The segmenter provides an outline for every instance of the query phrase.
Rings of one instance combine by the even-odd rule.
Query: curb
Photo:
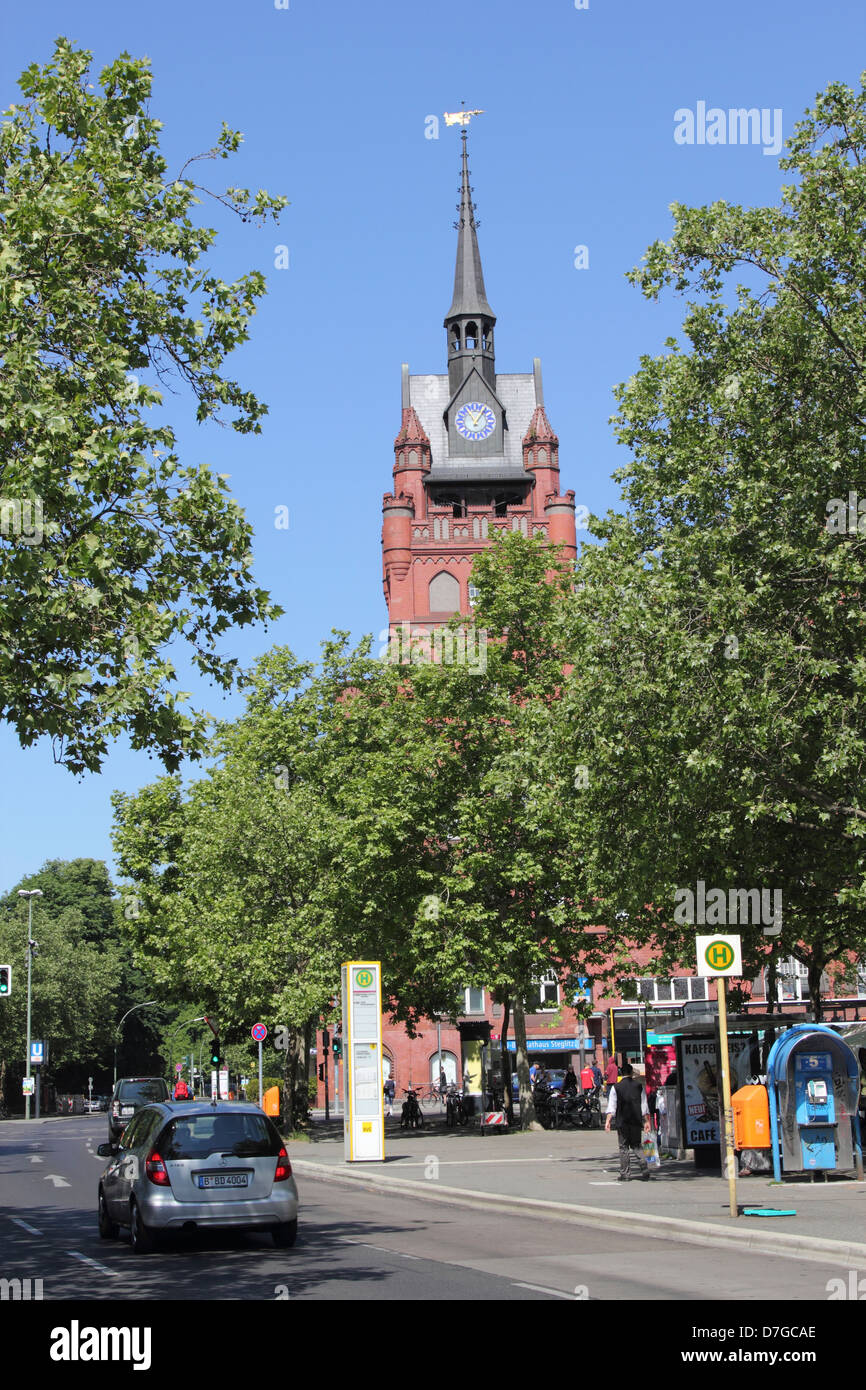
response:
[[[866,1244],[801,1235],[769,1232],[745,1225],[729,1226],[646,1213],[558,1203],[545,1200],[479,1192],[399,1178],[382,1177],[370,1172],[355,1173],[292,1157],[292,1168],[298,1175],[346,1186],[400,1194],[449,1205],[538,1217],[578,1225],[604,1228],[664,1240],[799,1259],[866,1270]]]

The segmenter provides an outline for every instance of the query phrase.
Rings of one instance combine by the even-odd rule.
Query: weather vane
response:
[[[479,109],[468,111],[464,109],[458,112],[444,113],[445,124],[449,126],[459,124],[464,127],[468,126],[473,116],[480,114],[484,114],[484,111]]]

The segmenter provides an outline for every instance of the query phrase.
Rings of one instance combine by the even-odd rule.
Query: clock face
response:
[[[470,402],[462,405],[457,413],[455,423],[458,431],[463,438],[474,442],[486,440],[493,433],[496,423],[495,415],[488,405],[477,402]]]

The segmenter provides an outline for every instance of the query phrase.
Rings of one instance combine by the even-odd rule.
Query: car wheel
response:
[[[294,1220],[274,1227],[272,1233],[273,1244],[280,1249],[293,1247],[296,1241],[298,1224],[297,1217]]]
[[[130,1207],[130,1240],[132,1249],[136,1254],[143,1255],[151,1253],[155,1246],[155,1239],[151,1231],[143,1223],[137,1203],[133,1201]]]
[[[100,1238],[106,1240],[118,1238],[119,1226],[110,1218],[102,1188],[100,1188],[98,1198],[98,1229]]]

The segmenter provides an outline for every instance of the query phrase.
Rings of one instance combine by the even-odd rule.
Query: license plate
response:
[[[134,1112],[134,1106],[123,1106],[121,1109],[121,1115],[132,1115]]]
[[[234,1174],[200,1174],[197,1179],[199,1188],[246,1188],[249,1184],[249,1173],[236,1173]]]

